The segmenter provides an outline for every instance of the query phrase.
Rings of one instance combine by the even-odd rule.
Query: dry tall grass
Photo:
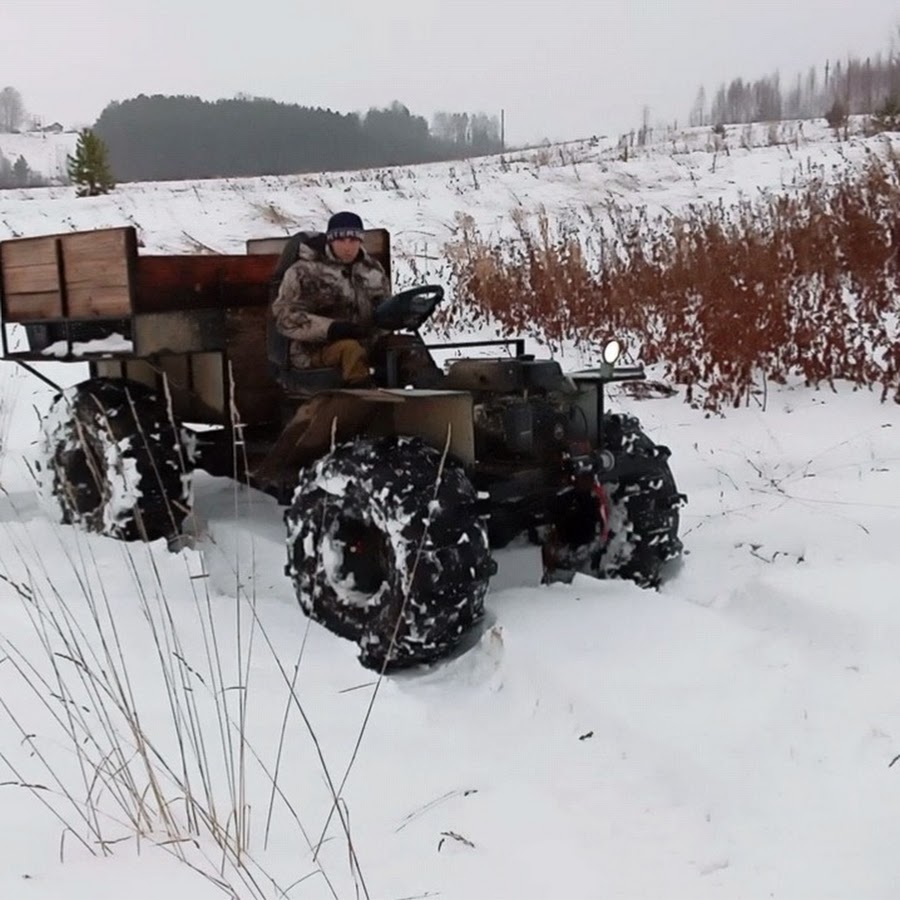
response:
[[[541,338],[553,346],[570,339],[578,344],[597,343],[614,334],[628,336],[633,351],[647,364],[662,363],[669,377],[687,386],[687,400],[712,410],[745,402],[761,375],[778,383],[798,374],[815,387],[845,378],[857,386],[880,387],[883,397],[900,401],[900,158],[890,153],[885,160],[874,157],[863,170],[827,184],[821,179],[802,192],[744,202],[736,207],[691,205],[684,214],[649,218],[645,211],[611,211],[609,219],[584,232],[557,229],[545,213],[532,222],[523,213],[515,217],[517,237],[492,244],[465,218],[457,241],[449,248],[456,300],[443,310],[437,324],[452,327],[489,319],[507,329]]]
[[[298,798],[289,796],[280,781],[289,746],[296,764],[300,746],[308,762],[317,766],[333,804],[328,820],[336,819],[345,838],[348,863],[357,896],[370,896],[352,842],[346,805],[300,697],[297,679],[306,640],[289,659],[279,652],[258,611],[253,540],[234,562],[234,597],[218,596],[212,591],[204,554],[184,551],[176,556],[153,544],[120,543],[117,556],[90,537],[56,526],[52,534],[56,547],[36,545],[29,529],[4,529],[0,569],[0,596],[17,597],[32,627],[12,637],[0,631],[0,659],[6,664],[0,684],[0,709],[14,729],[16,751],[0,745],[2,787],[29,792],[61,824],[61,852],[75,841],[91,855],[107,856],[123,842],[156,847],[195,871],[232,900],[284,897],[309,876],[323,879],[331,896],[339,894],[319,852],[328,824],[316,844],[304,824]],[[280,843],[295,841],[298,861],[276,875],[263,855],[271,833],[277,828]],[[279,734],[257,735],[249,724],[254,703],[283,707]],[[255,687],[252,674],[266,668],[276,674],[281,687]],[[235,481],[235,513],[240,516],[244,488]],[[235,455],[243,453],[243,441],[235,440]]]
[[[308,854],[288,880],[322,877],[337,896],[322,860],[312,860],[316,849],[296,803],[279,784],[279,766],[289,727],[299,725],[301,738],[319,745],[299,698],[296,676],[302,649],[291,667],[280,661],[256,613],[254,597],[240,596],[234,601],[234,627],[224,628],[220,598],[211,597],[203,569],[172,580],[172,572],[160,573],[149,545],[122,545],[121,567],[132,572],[131,586],[143,617],[143,629],[135,630],[135,616],[123,616],[122,603],[104,584],[119,567],[95,556],[93,543],[60,541],[58,560],[65,552],[70,572],[38,568],[34,551],[15,540],[6,545],[25,565],[26,579],[0,573],[0,578],[19,595],[41,650],[4,636],[0,641],[6,662],[18,674],[19,689],[0,692],[0,706],[27,752],[21,760],[0,749],[7,791],[16,785],[32,794],[61,824],[62,848],[75,842],[92,855],[107,856],[124,840],[162,849],[221,889],[225,897],[253,900],[286,895],[290,886],[272,873],[262,854],[274,816],[282,844],[292,830]],[[250,682],[261,653],[272,652],[283,683],[282,697],[267,696],[267,702],[285,703],[282,732],[276,747],[253,738],[247,723],[249,697],[259,698]],[[338,806],[360,895],[367,896],[342,806]],[[325,782],[333,785],[324,757],[317,751]],[[201,638],[185,645],[184,631],[198,632]],[[188,630],[186,603],[199,623]]]

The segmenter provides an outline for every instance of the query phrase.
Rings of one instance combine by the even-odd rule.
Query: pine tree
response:
[[[27,187],[31,179],[31,171],[24,157],[20,154],[13,166],[13,175],[18,187]]]
[[[104,142],[90,129],[85,128],[79,134],[74,156],[68,157],[68,172],[70,180],[77,186],[77,197],[95,196],[108,193],[115,185],[108,162],[108,151]]]

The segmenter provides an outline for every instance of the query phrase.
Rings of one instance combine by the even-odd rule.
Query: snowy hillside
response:
[[[401,256],[414,257],[421,266],[440,254],[460,215],[471,215],[480,228],[499,235],[513,233],[512,211],[534,212],[545,206],[557,221],[578,225],[605,218],[611,207],[644,206],[652,213],[704,201],[730,203],[765,192],[790,190],[816,179],[829,179],[849,165],[859,164],[871,151],[884,152],[890,139],[853,137],[847,142],[837,141],[822,121],[765,126],[733,126],[722,139],[704,127],[657,136],[648,146],[623,150],[615,139],[603,138],[520,151],[501,156],[421,166],[292,176],[176,182],[123,184],[108,196],[77,200],[73,188],[0,191],[0,238],[131,224],[136,226],[147,252],[243,252],[246,238],[290,233],[298,228],[320,227],[331,212],[346,208],[357,210],[369,225],[387,227]]]
[[[52,522],[38,497],[29,465],[51,388],[8,363],[0,363],[0,830],[0,897],[11,900],[206,898],[438,898],[454,900],[641,898],[752,898],[889,900],[900,885],[900,766],[890,766],[900,752],[900,562],[896,550],[900,505],[900,407],[839,384],[835,392],[771,385],[765,401],[712,417],[674,397],[639,400],[613,390],[609,405],[638,415],[651,436],[672,448],[671,469],[690,502],[682,512],[685,561],[658,592],[580,577],[571,584],[542,587],[534,548],[502,550],[488,599],[488,623],[466,652],[437,667],[376,680],[356,662],[356,647],[304,619],[286,577],[282,511],[269,497],[202,474],[195,485],[196,546],[171,554],[163,542],[129,547]],[[392,231],[403,278],[441,268],[441,253],[459,215],[470,215],[487,232],[510,234],[514,209],[545,210],[558,222],[589,223],[621,204],[659,210],[791,190],[900,147],[900,135],[838,142],[822,124],[729,130],[723,147],[707,129],[687,130],[624,154],[615,141],[599,139],[453,164],[291,177],[121,186],[106,198],[76,199],[71,188],[0,192],[0,238],[134,223],[148,252],[241,252],[245,240],[318,224],[336,209],[349,208]],[[79,379],[79,369],[49,362],[41,371],[63,384]]]
[[[48,180],[64,179],[67,172],[67,157],[74,152],[78,137],[77,132],[62,132],[57,134],[51,133],[28,133],[16,134],[0,133],[0,153],[11,163],[15,163],[20,156],[24,158],[32,172]]]

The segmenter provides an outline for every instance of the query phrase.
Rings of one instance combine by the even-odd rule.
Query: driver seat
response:
[[[270,311],[266,318],[267,355],[269,372],[282,388],[289,393],[300,393],[307,394],[345,386],[340,368],[336,367],[327,367],[298,369],[290,364],[290,340],[278,331]]]
[[[266,318],[266,336],[269,374],[289,393],[309,393],[345,386],[340,369],[336,367],[297,369],[290,365],[289,350],[289,339],[276,330],[269,308]],[[270,283],[270,307],[284,273],[296,258],[298,244],[314,233],[302,231],[291,236],[251,239],[246,242],[247,254],[279,255]],[[391,248],[389,231],[382,228],[364,230],[364,244],[367,252],[381,263],[391,283]]]

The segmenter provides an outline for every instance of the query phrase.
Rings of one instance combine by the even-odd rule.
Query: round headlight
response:
[[[620,342],[614,338],[606,344],[603,350],[603,358],[606,363],[611,365],[616,363],[620,357],[622,352],[622,348]]]

